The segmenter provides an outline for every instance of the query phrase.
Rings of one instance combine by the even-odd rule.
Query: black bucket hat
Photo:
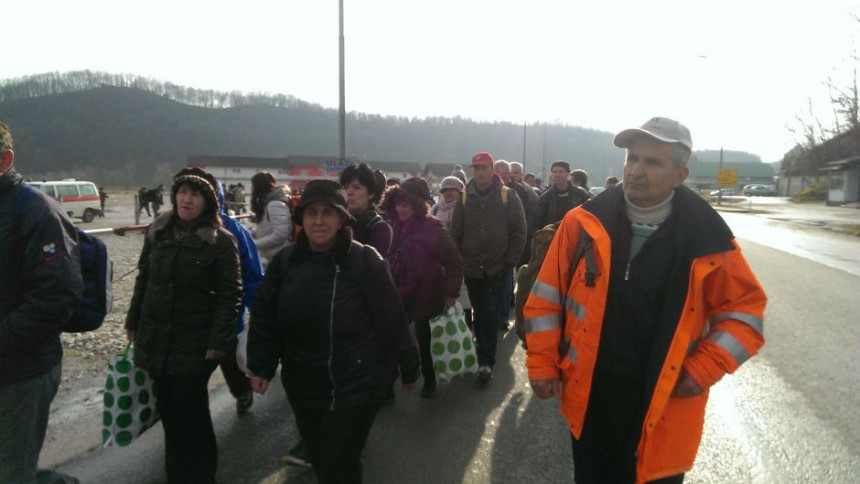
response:
[[[302,217],[304,208],[314,202],[322,202],[332,206],[336,209],[342,212],[345,217],[345,226],[351,225],[355,220],[353,216],[348,212],[348,204],[344,188],[339,183],[329,180],[325,180],[319,179],[308,182],[303,189],[300,200],[294,210],[293,215],[293,222],[301,226],[302,224]]]

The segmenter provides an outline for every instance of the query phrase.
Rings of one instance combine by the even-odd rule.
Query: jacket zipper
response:
[[[334,320],[333,322],[334,314],[334,307],[338,276],[340,272],[340,267],[335,263],[335,274],[330,305],[330,320],[329,324],[330,338],[330,352],[328,362],[328,367],[330,380],[332,387],[330,411],[334,411],[335,407],[335,397],[336,389],[332,365],[334,353],[333,332]]]
[[[628,260],[628,262],[626,266],[624,278],[625,281],[629,281],[629,277],[631,264]]]

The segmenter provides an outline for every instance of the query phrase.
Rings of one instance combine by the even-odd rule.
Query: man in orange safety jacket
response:
[[[732,373],[763,345],[763,316],[767,298],[741,253],[727,224],[701,197],[683,185],[692,148],[689,130],[677,121],[655,117],[639,128],[624,130],[613,139],[616,146],[627,149],[623,182],[564,215],[524,309],[527,348],[526,364],[534,393],[541,398],[557,397],[572,435],[575,483],[680,483],[693,464],[701,437],[709,388],[727,373]]]

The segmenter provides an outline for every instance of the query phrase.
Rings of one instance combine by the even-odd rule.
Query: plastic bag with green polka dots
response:
[[[477,373],[477,361],[476,352],[473,342],[473,335],[465,323],[464,312],[461,305],[458,301],[454,306],[448,307],[439,315],[429,321],[431,336],[430,347],[436,378],[442,381],[450,381],[459,376]]]
[[[132,345],[130,342],[122,354],[111,357],[108,364],[108,372],[105,385],[102,438],[104,446],[126,446],[159,420],[156,412],[154,386],[153,381],[147,372],[135,367],[129,354]]]

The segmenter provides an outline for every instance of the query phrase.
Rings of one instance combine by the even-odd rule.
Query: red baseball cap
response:
[[[471,166],[482,165],[486,165],[493,166],[494,162],[492,155],[485,151],[482,151],[474,155],[472,159]]]

